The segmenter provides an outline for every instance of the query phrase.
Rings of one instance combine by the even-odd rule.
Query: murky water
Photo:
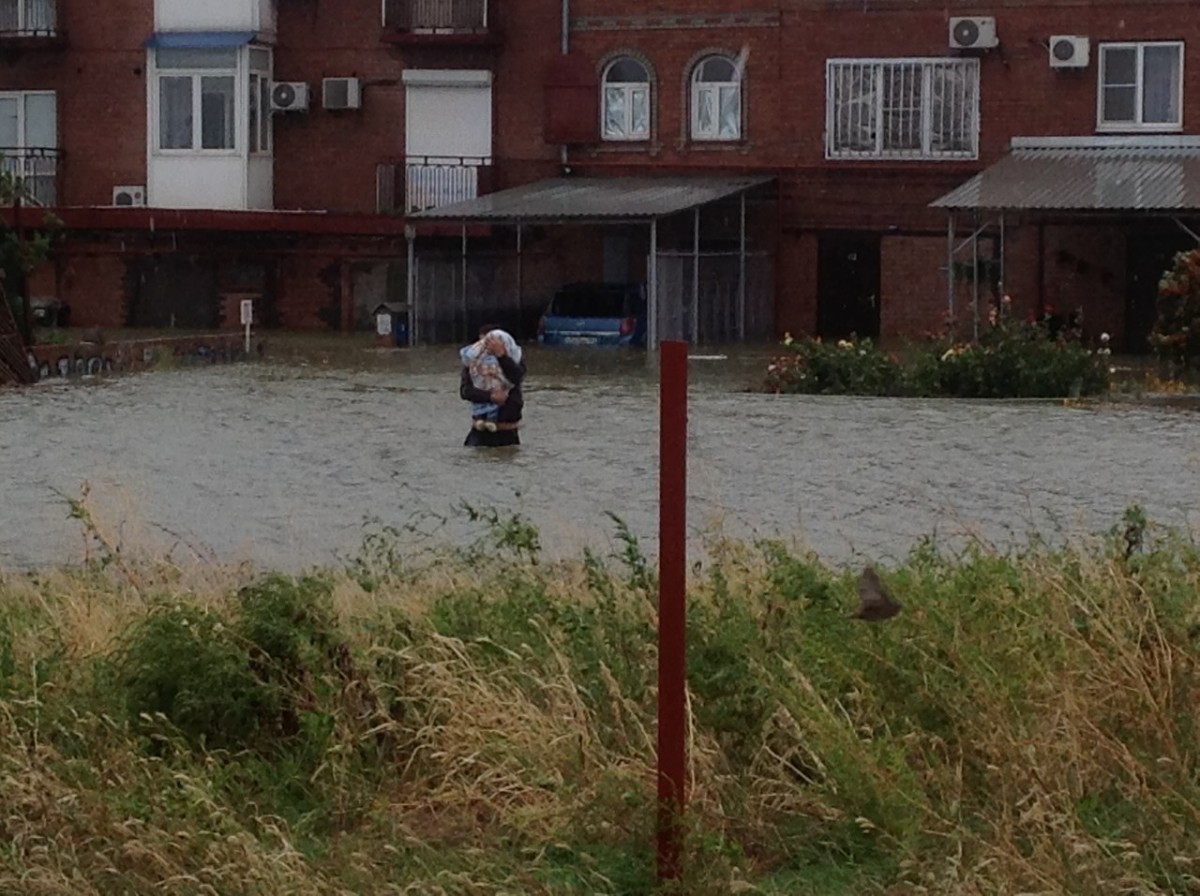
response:
[[[530,352],[524,444],[519,450],[478,451],[462,448],[467,408],[457,395],[457,358],[453,348],[380,353],[340,342],[281,348],[270,363],[153,373],[82,385],[53,385],[0,393],[0,567],[77,561],[83,552],[79,524],[68,519],[66,499],[90,482],[92,508],[111,538],[144,548],[294,569],[354,554],[369,521],[419,528],[434,540],[469,538],[479,533],[456,508],[462,503],[518,511],[536,523],[553,553],[609,545],[614,531],[605,511],[620,515],[652,550],[657,519],[657,394],[654,367],[639,353]],[[1055,404],[786,397],[745,393],[763,364],[760,352],[692,363],[690,524],[697,541],[714,527],[733,535],[781,536],[814,548],[830,561],[900,557],[924,534],[1008,544],[1035,530],[1049,537],[1107,528],[1134,501],[1163,522],[1186,526],[1200,499],[1200,414],[1145,407],[1066,408]]]

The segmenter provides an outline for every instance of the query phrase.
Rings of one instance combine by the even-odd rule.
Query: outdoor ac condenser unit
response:
[[[146,203],[144,186],[117,186],[113,188],[112,201],[112,206],[129,207],[143,207]]]
[[[309,104],[309,90],[306,82],[276,82],[272,84],[271,97],[271,106],[273,111],[280,112],[307,111]]]
[[[997,47],[999,44],[994,17],[954,17],[949,20],[949,46],[954,49],[988,49]]]
[[[329,110],[344,110],[361,108],[361,81],[357,78],[342,78],[327,78],[323,80],[323,107]]]
[[[1049,59],[1051,68],[1085,68],[1089,65],[1090,43],[1088,37],[1078,36],[1055,35],[1050,38],[1049,45]]]

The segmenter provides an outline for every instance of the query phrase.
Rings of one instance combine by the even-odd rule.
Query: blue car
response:
[[[647,320],[645,292],[640,284],[575,283],[559,288],[539,322],[538,337],[539,344],[550,346],[574,345],[615,346],[645,345]]]

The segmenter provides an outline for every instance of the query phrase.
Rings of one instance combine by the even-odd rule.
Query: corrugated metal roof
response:
[[[1013,150],[1007,156],[930,205],[950,209],[1174,212],[1200,209],[1200,141],[1188,137],[1153,143],[1122,141],[1098,144],[1072,140],[1014,141]]]
[[[411,219],[501,223],[624,220],[648,220],[695,208],[767,183],[771,177],[718,178],[714,177],[625,177],[603,178],[571,177],[550,179],[486,195],[475,199],[410,214]]]

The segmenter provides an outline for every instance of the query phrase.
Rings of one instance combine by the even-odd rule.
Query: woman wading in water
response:
[[[472,404],[472,427],[463,443],[467,446],[496,447],[520,444],[519,431],[523,408],[521,385],[526,371],[521,349],[513,337],[504,330],[486,327],[480,330],[478,341],[461,349],[462,368],[460,391],[461,397]]]

